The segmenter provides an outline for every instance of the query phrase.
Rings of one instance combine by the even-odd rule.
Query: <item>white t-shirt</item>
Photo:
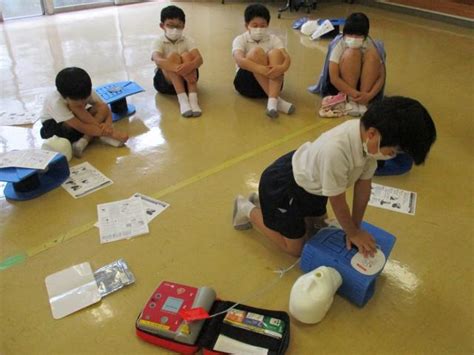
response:
[[[188,52],[196,48],[197,48],[194,40],[191,38],[184,35],[179,39],[173,43],[173,42],[168,39],[163,33],[154,41],[153,46],[152,53],[157,52],[166,58],[172,53],[177,53],[180,55],[184,52]]]
[[[330,61],[338,64],[342,55],[344,52],[348,47],[344,40],[344,38],[341,38],[336,44],[334,48],[332,49],[331,54],[329,60]],[[367,51],[368,49],[373,48],[376,46],[373,44],[373,40],[368,37],[367,36],[365,40],[364,40],[361,48],[363,53]]]
[[[299,147],[293,156],[292,160],[293,172],[296,183],[308,192],[312,194],[326,196],[335,196],[344,192],[358,180],[364,180],[371,179],[377,167],[376,160],[364,154],[360,133],[360,119],[352,119],[324,133],[313,142],[308,142]]]
[[[256,47],[260,47],[267,53],[273,49],[280,49],[285,48],[280,38],[273,34],[268,34],[261,40],[257,42],[250,37],[250,34],[247,30],[246,32],[236,37],[233,42],[232,47],[232,54],[237,50],[242,50],[245,55],[252,49]]]
[[[51,119],[53,119],[58,123],[66,121],[73,118],[74,114],[69,108],[65,99],[61,95],[58,91],[54,91],[46,96],[43,106],[43,109],[40,116],[41,122]],[[87,100],[86,109],[98,102],[102,101],[93,88],[91,94]]]

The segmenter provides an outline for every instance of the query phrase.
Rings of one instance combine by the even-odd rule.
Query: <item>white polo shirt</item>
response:
[[[74,114],[69,108],[66,101],[57,90],[47,95],[44,101],[43,108],[40,117],[41,122],[43,122],[50,119],[54,119],[58,123],[66,121],[73,118]],[[91,94],[87,100],[86,109],[98,102],[102,101],[93,88]]]
[[[180,55],[184,52],[188,52],[196,48],[197,48],[194,40],[191,38],[184,35],[179,39],[173,43],[173,42],[168,39],[163,33],[154,41],[153,46],[152,53],[157,52],[166,58],[172,53],[176,53]]]
[[[236,37],[233,42],[232,47],[232,54],[237,50],[242,50],[245,55],[252,49],[256,47],[260,47],[267,53],[273,49],[280,49],[285,48],[280,38],[275,35],[271,34],[266,35],[263,39],[257,42],[250,37],[250,34],[247,30],[246,32]]]
[[[312,194],[326,196],[335,196],[344,192],[358,180],[371,179],[377,167],[376,160],[364,154],[360,133],[360,119],[352,119],[324,133],[314,141],[305,143],[297,149],[292,159],[293,172],[296,183],[308,192]]]

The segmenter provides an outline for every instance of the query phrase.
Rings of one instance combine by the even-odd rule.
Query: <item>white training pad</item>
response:
[[[54,318],[59,319],[97,302],[101,300],[101,296],[93,272],[89,263],[85,262],[68,268],[50,275],[45,278],[45,282],[48,294],[52,312]]]
[[[351,262],[352,267],[362,274],[367,275],[373,275],[379,272],[383,268],[385,264],[386,258],[383,252],[378,248],[377,251],[374,255],[374,257],[368,256],[366,259],[360,252],[356,254],[352,257]]]

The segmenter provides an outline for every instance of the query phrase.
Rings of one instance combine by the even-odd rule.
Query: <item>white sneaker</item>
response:
[[[358,103],[352,101],[345,103],[345,108],[346,114],[353,117],[357,117],[361,116]]]
[[[234,202],[233,217],[233,225],[236,230],[244,230],[251,229],[252,225],[248,216],[249,212],[249,204],[251,209],[254,205],[242,196],[240,195],[235,198]]]

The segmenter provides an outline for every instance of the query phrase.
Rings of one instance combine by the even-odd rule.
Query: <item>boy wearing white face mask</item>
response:
[[[368,36],[370,24],[366,15],[362,13],[353,13],[346,20],[343,32],[343,36],[332,50],[329,60],[329,77],[330,81],[329,94],[334,95],[340,92],[347,94],[353,110],[348,113],[356,116],[361,115],[367,110],[367,106],[377,95],[383,88],[385,81],[385,68],[382,60],[373,40]]]
[[[194,42],[190,37],[183,35],[183,31],[185,24],[185,15],[182,9],[175,6],[167,6],[161,12],[161,20],[160,27],[165,32],[154,43],[153,47],[152,60],[156,63],[157,67],[154,79],[154,86],[157,91],[164,94],[177,95],[180,107],[181,115],[185,117],[197,117],[201,115],[201,109],[198,103],[197,92],[197,84],[199,76],[198,69],[203,63],[201,55]]]
[[[270,20],[270,14],[268,10],[264,5],[258,4],[254,4],[247,7],[244,14],[246,32],[236,37],[233,42],[232,49],[233,56],[238,68],[234,83],[235,88],[241,95],[252,98],[268,98],[266,113],[270,118],[274,118],[278,117],[278,112],[282,112],[286,114],[292,114],[295,110],[294,105],[284,100],[279,96],[282,89],[284,76],[289,67],[291,62],[290,57],[286,51],[282,42],[277,36],[268,33],[268,27]]]
[[[346,233],[346,245],[349,250],[354,244],[364,256],[371,255],[376,251],[375,240],[370,234],[360,228],[370,196],[371,188],[371,180],[377,166],[376,160],[388,159],[401,150],[412,157],[416,165],[423,164],[436,138],[436,129],[433,121],[426,109],[416,100],[403,97],[387,97],[370,106],[362,118],[349,120],[323,134],[314,141],[305,143],[296,150],[281,157],[269,166],[262,174],[259,185],[259,197],[254,193],[247,199],[240,195],[234,200],[233,225],[236,230],[250,229],[254,225],[268,238],[284,251],[295,256],[299,256],[306,240],[315,234],[315,224],[320,227],[326,216],[326,206],[328,199],[336,218]],[[346,201],[346,190],[353,187],[352,212]]]

